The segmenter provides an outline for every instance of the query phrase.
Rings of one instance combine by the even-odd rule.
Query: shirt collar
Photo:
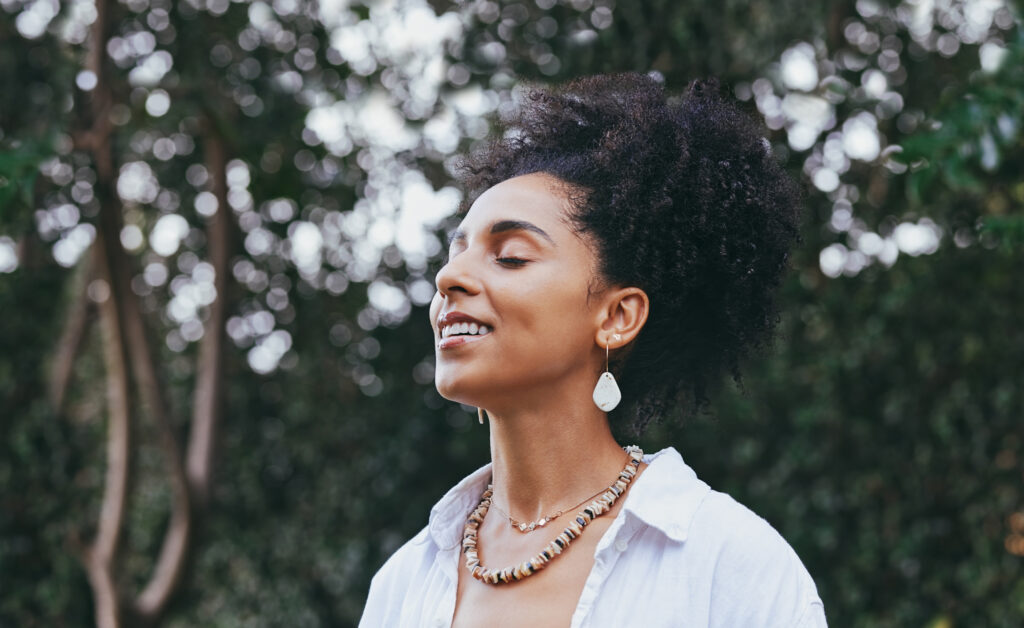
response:
[[[636,480],[626,496],[622,511],[645,524],[661,532],[674,541],[682,542],[686,540],[690,526],[700,505],[710,490],[709,486],[697,478],[696,473],[686,464],[676,449],[669,447],[643,458],[648,466]]]
[[[489,463],[475,471],[461,481],[444,495],[431,510],[428,526],[430,537],[439,549],[450,549],[460,544],[466,518],[479,503],[491,476],[491,464]]]
[[[700,504],[710,489],[683,460],[680,454],[671,447],[643,457],[648,466],[636,480],[624,499],[623,512],[647,525],[660,531],[670,539],[680,542],[685,541],[691,523]],[[465,478],[445,494],[431,510],[428,526],[430,537],[439,549],[451,549],[460,543],[465,520],[478,503],[491,477],[491,464],[488,463]]]

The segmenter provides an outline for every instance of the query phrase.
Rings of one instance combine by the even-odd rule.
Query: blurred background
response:
[[[802,241],[783,289],[783,316],[775,348],[749,365],[742,388],[726,381],[707,415],[656,425],[637,442],[650,451],[672,443],[705,480],[759,512],[790,541],[815,578],[832,626],[1024,626],[1024,45],[1020,8],[1010,0],[470,0],[180,0],[0,0],[0,626],[354,626],[373,574],[391,553],[425,524],[430,507],[457,480],[489,459],[487,435],[471,413],[440,398],[432,387],[433,349],[426,316],[445,231],[458,222],[451,168],[456,156],[484,140],[530,85],[591,73],[630,70],[653,73],[677,94],[693,78],[712,76],[767,128],[773,151],[808,191]]]

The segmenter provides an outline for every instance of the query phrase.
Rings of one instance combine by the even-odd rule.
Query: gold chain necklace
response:
[[[463,549],[466,567],[473,578],[492,585],[515,582],[533,574],[542,569],[552,560],[563,552],[591,521],[609,511],[620,496],[625,493],[637,472],[643,456],[642,450],[634,445],[625,448],[629,460],[614,482],[596,499],[580,511],[575,519],[539,553],[532,558],[516,566],[492,570],[481,565],[478,552],[478,529],[492,503],[493,485],[488,485],[477,508],[470,514],[464,528]]]
[[[544,526],[551,521],[561,516],[566,512],[580,507],[596,498],[606,492],[609,489],[605,488],[575,505],[570,507],[561,509],[551,515],[546,516],[534,521],[525,522],[515,519],[508,513],[502,509],[492,500],[491,506],[500,514],[508,519],[509,524],[515,529],[523,533],[529,533]]]

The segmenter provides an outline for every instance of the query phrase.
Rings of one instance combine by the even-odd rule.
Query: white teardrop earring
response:
[[[610,373],[609,364],[609,346],[606,340],[606,368],[605,372],[601,374],[594,389],[592,398],[597,407],[603,411],[608,412],[614,409],[619,403],[621,399],[621,394],[614,376]],[[614,334],[617,340],[621,337],[619,334]]]
[[[484,424],[485,420],[485,412],[483,408],[482,407],[478,407],[478,418],[480,425]]]

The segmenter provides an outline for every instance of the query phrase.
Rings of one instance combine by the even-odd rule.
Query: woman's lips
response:
[[[439,350],[446,350],[481,341],[489,337],[494,332],[492,331],[484,335],[461,335],[451,336],[442,339],[438,342],[437,346]]]
[[[439,316],[435,330],[438,338],[437,347],[440,351],[468,345],[481,340],[493,333],[493,327],[463,312],[457,311],[451,311]]]

